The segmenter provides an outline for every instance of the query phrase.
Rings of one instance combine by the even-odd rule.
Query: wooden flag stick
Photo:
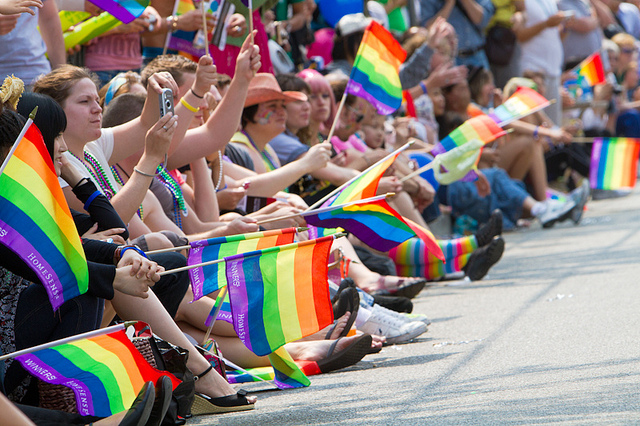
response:
[[[330,131],[326,140],[330,142],[331,144],[331,140],[334,134],[337,123],[338,123],[339,117],[343,109],[346,102],[347,96],[345,92],[342,97],[338,108],[334,117],[334,120],[330,129]]]
[[[205,56],[210,56],[209,51],[209,41],[207,25],[207,19],[205,6],[205,2],[206,1],[202,0],[200,4],[201,6],[203,24],[203,28],[205,45]]]
[[[209,326],[205,335],[202,345],[204,346],[209,339],[212,329],[216,321],[217,317],[219,313],[225,297],[227,293],[228,287],[224,285],[220,290],[216,298],[213,311],[210,315],[212,318],[211,324]]]
[[[424,172],[433,168],[434,164],[434,162],[432,161],[407,175],[398,180],[402,183]]]
[[[159,273],[160,276],[162,276],[170,274],[184,271],[196,268],[224,262],[224,259],[217,259],[211,261],[200,263],[201,264],[189,265],[169,270]]]
[[[252,0],[248,0],[248,4],[247,6],[249,10],[249,35],[251,38],[251,44],[254,44],[254,40],[253,31],[254,27],[253,16],[253,11]]]

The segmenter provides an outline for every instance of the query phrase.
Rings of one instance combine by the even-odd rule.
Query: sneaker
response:
[[[399,319],[386,314],[382,310],[374,309],[371,313],[370,317],[360,329],[365,333],[385,336],[387,344],[405,343],[417,337],[427,331],[427,325],[422,322],[415,321],[407,323]]]
[[[417,321],[422,322],[428,326],[431,322],[426,315],[421,314],[417,314],[405,313],[396,312],[385,307],[380,305],[374,305],[373,310],[381,310],[385,314],[389,315],[405,322],[412,322]]]
[[[575,206],[576,204],[571,198],[564,201],[549,199],[544,202],[546,205],[546,210],[539,218],[543,228],[550,228],[557,222],[561,222],[567,219],[571,216],[571,211]]]
[[[463,268],[463,270],[469,278],[470,280],[475,281],[482,279],[487,274],[489,270],[501,257],[504,251],[505,243],[501,236],[497,236],[487,246],[476,249],[470,256],[467,263]]]
[[[497,209],[492,212],[490,217],[488,221],[481,226],[475,234],[478,246],[479,247],[483,247],[489,244],[495,236],[501,235],[503,226],[503,215],[501,210]]]
[[[571,219],[576,225],[580,223],[584,210],[586,204],[588,200],[590,192],[589,179],[583,178],[581,186],[570,192],[569,197],[576,203],[575,207],[571,211]]]

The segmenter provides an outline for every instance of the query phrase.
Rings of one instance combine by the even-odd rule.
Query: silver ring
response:
[[[239,32],[241,29],[242,28],[238,25],[237,25],[232,29],[236,32]]]
[[[168,131],[168,128],[164,126],[161,127],[166,131]]]
[[[109,238],[105,241],[108,243],[113,243],[113,238]]]

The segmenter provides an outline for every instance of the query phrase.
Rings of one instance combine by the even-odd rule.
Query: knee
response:
[[[164,235],[161,233],[156,232],[152,233],[146,234],[131,241],[132,244],[138,245],[141,249],[145,251],[162,249],[175,247],[174,246],[171,241]]]

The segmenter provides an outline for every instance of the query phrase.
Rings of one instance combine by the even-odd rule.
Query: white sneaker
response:
[[[360,329],[362,331],[369,334],[373,334],[385,336],[387,344],[403,343],[411,340],[427,331],[427,325],[419,321],[407,322],[386,314],[378,309],[373,309],[371,313],[370,317]]]
[[[584,208],[588,200],[590,193],[590,187],[588,178],[583,178],[581,186],[580,186],[572,191],[569,195],[571,199],[575,202],[575,206],[571,212],[571,218],[574,223],[577,224],[580,222],[583,214]]]
[[[543,214],[539,216],[539,220],[541,221],[543,228],[549,228],[559,221],[563,221],[569,218],[571,214],[571,210],[575,207],[576,202],[569,198],[564,201],[549,199],[544,202],[546,205],[546,209]]]
[[[372,310],[381,310],[385,314],[389,315],[398,319],[406,323],[416,321],[422,322],[428,326],[431,322],[426,315],[421,314],[401,313],[394,311],[377,304],[374,304]]]

